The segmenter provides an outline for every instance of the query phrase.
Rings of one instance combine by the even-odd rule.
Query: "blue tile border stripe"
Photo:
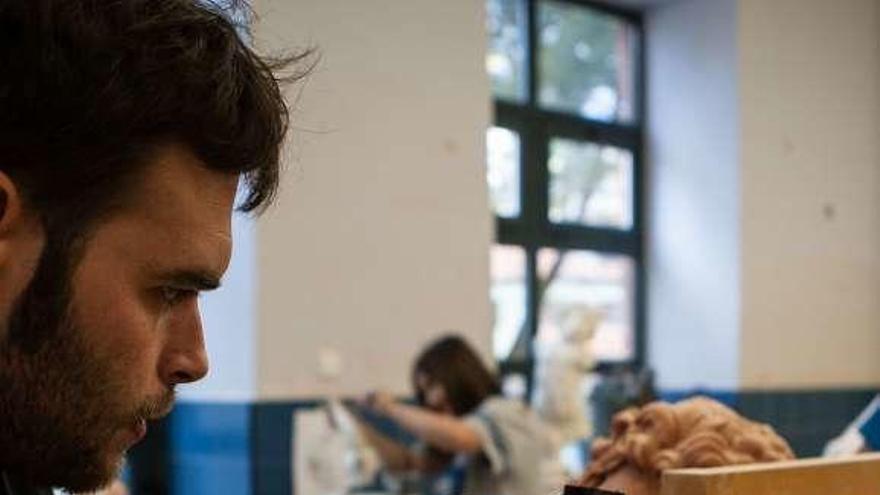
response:
[[[658,399],[669,402],[676,402],[694,396],[705,396],[718,401],[732,408],[736,409],[738,405],[738,400],[740,393],[733,391],[714,390],[710,389],[697,388],[692,390],[661,390],[658,394]]]
[[[321,403],[318,401],[295,401],[291,402],[255,403],[252,417],[251,430],[253,446],[252,475],[254,482],[254,493],[261,495],[286,495],[293,492],[293,480],[292,463],[293,457],[292,446],[293,422],[297,411],[312,409]]]
[[[694,395],[705,395],[723,402],[749,418],[770,424],[781,435],[787,439],[798,457],[811,457],[820,456],[826,442],[842,432],[847,426],[875,396],[878,390],[873,388],[853,388],[849,389],[817,390],[750,390],[730,391],[694,389],[689,391],[677,390],[660,391],[660,399],[674,401]]]
[[[224,493],[250,495],[252,486],[251,465],[252,460],[250,427],[252,408],[251,404],[181,403],[176,408],[169,421],[169,452],[167,457],[171,476],[167,483],[170,494]]]
[[[155,430],[156,439],[130,458],[133,480],[149,478],[150,484],[132,488],[135,495],[193,495],[223,493],[251,495],[289,495],[292,491],[292,425],[297,412],[317,407],[320,401],[302,401],[266,402],[228,404],[210,403],[184,403],[179,405],[163,427]],[[750,418],[770,424],[789,441],[799,457],[817,456],[826,442],[841,432],[877,394],[877,389],[859,388],[842,390],[757,391],[751,390],[664,390],[658,395],[665,400],[675,401],[697,394],[709,396],[729,405]]]

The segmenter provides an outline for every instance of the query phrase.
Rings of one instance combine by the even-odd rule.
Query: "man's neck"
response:
[[[0,495],[52,495],[52,491],[49,489],[32,487],[18,481],[14,477],[3,471],[0,471]]]

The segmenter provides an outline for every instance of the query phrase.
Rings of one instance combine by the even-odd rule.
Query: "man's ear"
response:
[[[21,233],[21,230],[25,221],[23,199],[19,188],[6,172],[0,171],[0,263],[4,263],[8,259],[10,244],[16,235]]]

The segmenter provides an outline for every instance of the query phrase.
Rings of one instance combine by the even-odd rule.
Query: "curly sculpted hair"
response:
[[[612,421],[611,438],[598,438],[592,446],[592,461],[581,481],[582,486],[599,487],[612,472],[625,465],[630,465],[643,472],[659,477],[661,472],[668,469],[695,467],[709,467],[777,461],[793,459],[794,455],[787,442],[768,425],[751,421],[718,402],[704,397],[697,397],[676,403],[654,402],[640,408],[629,408],[615,415]]]

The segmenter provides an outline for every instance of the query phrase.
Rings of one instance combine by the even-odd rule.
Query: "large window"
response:
[[[591,349],[599,363],[641,364],[643,353],[643,285],[641,191],[642,165],[642,23],[638,14],[583,0],[487,0],[487,16],[490,44],[486,62],[495,100],[495,124],[487,133],[487,174],[491,203],[496,219],[496,244],[491,251],[491,297],[494,307],[494,352],[505,375],[530,381],[536,341],[561,339],[573,327],[597,320]]]

